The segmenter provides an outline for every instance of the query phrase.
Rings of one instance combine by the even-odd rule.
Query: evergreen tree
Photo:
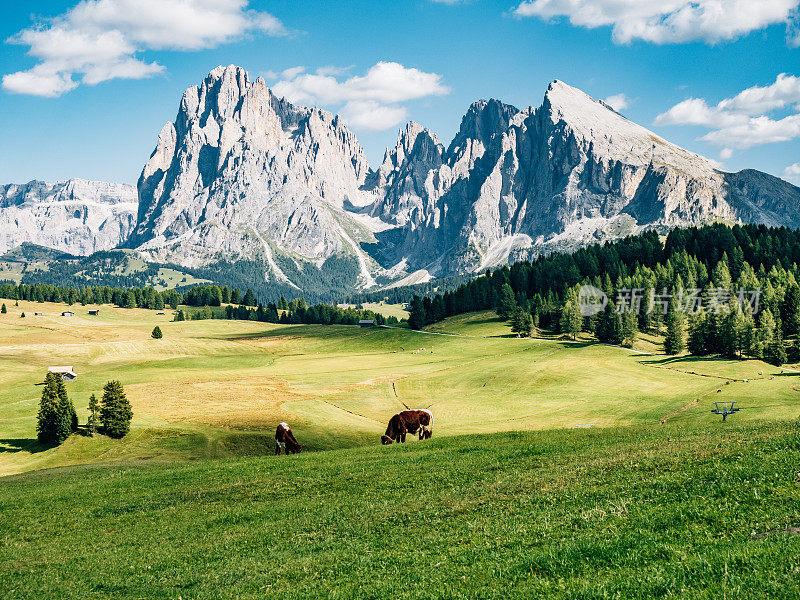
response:
[[[422,329],[425,325],[427,321],[426,311],[425,310],[424,305],[420,297],[415,295],[412,300],[409,306],[409,328],[417,330]]]
[[[517,306],[516,298],[514,294],[513,290],[509,284],[505,283],[501,287],[497,302],[497,307],[496,311],[498,316],[501,320],[506,320],[510,318],[514,310]]]
[[[562,310],[559,324],[561,332],[572,336],[573,340],[576,339],[577,335],[581,330],[583,322],[583,318],[580,311],[574,290],[570,290],[570,292]]]
[[[771,341],[766,350],[765,357],[767,361],[776,366],[781,366],[787,362],[787,355],[782,336],[782,328],[779,318],[776,322]]]
[[[796,335],[800,332],[800,288],[795,282],[787,287],[781,310],[781,317],[783,324],[784,337]]]
[[[620,317],[621,324],[620,331],[620,344],[626,347],[632,348],[637,338],[637,316],[635,312],[631,310],[622,312],[624,313]]]
[[[122,301],[122,306],[125,308],[136,308],[137,304],[136,301],[136,297],[134,291],[129,290],[124,293]]]
[[[44,443],[59,444],[66,440],[77,425],[75,412],[66,394],[60,375],[48,372],[46,377],[37,418],[37,438]]]
[[[59,406],[62,413],[69,423],[70,433],[78,431],[78,419],[76,411],[72,402],[69,398],[62,376],[58,375],[55,378],[56,391],[59,398]]]
[[[5,303],[3,303],[1,308],[0,306],[0,314],[5,314],[7,313],[7,309]]]
[[[94,392],[90,397],[88,407],[89,411],[88,424],[88,430],[90,435],[93,436],[97,431],[100,415],[100,405]]]
[[[530,336],[533,326],[532,318],[530,313],[519,307],[513,313],[511,321],[511,330],[519,336],[524,337]]]
[[[183,310],[181,309],[180,311],[179,309],[175,315],[174,320],[175,321],[177,322],[186,320],[186,316]]]
[[[25,318],[26,316],[24,312],[22,312],[20,316],[20,318]]]
[[[124,392],[123,387],[119,381],[113,380],[105,384],[100,413],[100,422],[102,423],[105,434],[113,438],[122,438],[129,432],[131,419],[133,415],[131,406]]]
[[[55,374],[48,372],[42,392],[37,418],[37,437],[40,442],[50,444],[58,444],[64,441],[68,435],[70,427],[65,421],[60,409],[60,401],[55,383]]]
[[[161,339],[163,338],[163,334],[159,326],[155,326],[153,330],[152,329],[151,337],[154,339]]]
[[[243,299],[241,303],[246,306],[250,307],[251,306],[256,306],[257,302],[254,294],[252,290],[248,288]]]
[[[288,309],[288,305],[286,299],[282,296],[281,296],[278,303],[277,308],[280,310],[286,310]]]
[[[666,335],[664,341],[664,347],[666,354],[675,355],[683,351],[685,347],[684,326],[685,321],[683,313],[677,309],[677,304],[674,299],[670,303],[666,319]]]

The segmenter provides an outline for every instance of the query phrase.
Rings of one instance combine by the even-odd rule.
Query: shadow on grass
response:
[[[0,453],[13,453],[25,451],[32,454],[48,450],[56,446],[53,444],[47,444],[39,442],[37,439],[0,439]]]
[[[556,342],[561,346],[565,348],[584,348],[598,345],[599,343],[595,341],[582,341],[562,339],[548,339],[548,341]]]

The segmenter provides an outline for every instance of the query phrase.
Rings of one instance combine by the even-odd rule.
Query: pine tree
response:
[[[26,316],[24,312],[22,312],[20,316],[20,318],[25,318]]]
[[[137,304],[136,301],[136,297],[134,291],[129,290],[124,293],[122,303],[123,308],[136,308]]]
[[[514,310],[517,306],[516,298],[510,284],[504,283],[501,288],[497,303],[497,307],[496,311],[498,316],[501,320],[506,320],[510,318]]]
[[[58,375],[55,378],[56,391],[59,398],[59,407],[69,424],[69,429],[70,433],[78,431],[78,419],[76,411],[72,402],[69,398],[62,376]]]
[[[154,339],[161,339],[163,338],[163,334],[159,326],[155,326],[150,336]]]
[[[3,303],[1,308],[0,306],[0,314],[5,314],[7,313],[7,309],[5,303]]]
[[[664,348],[667,355],[676,355],[683,351],[685,347],[684,326],[685,319],[683,313],[678,310],[674,299],[670,303],[666,320],[666,335],[664,341]]]
[[[787,362],[787,355],[779,327],[777,327],[771,343],[767,350],[767,361],[776,366],[781,366]]]
[[[613,308],[611,303],[609,302],[601,313],[598,314],[596,329],[596,336],[600,342],[619,345],[622,341],[622,324],[621,315]]]
[[[178,310],[176,314],[175,313],[174,321],[178,322],[187,320],[184,311],[181,309],[182,310]]]
[[[98,427],[100,415],[100,405],[95,394],[90,395],[88,409],[89,409],[88,426],[89,435],[94,436]]]
[[[243,299],[241,303],[246,306],[250,307],[251,306],[256,306],[257,302],[254,294],[252,290],[248,288]]]
[[[637,317],[635,312],[631,310],[627,310],[621,315],[620,344],[626,347],[632,348],[637,338]]]
[[[787,288],[783,304],[781,308],[781,317],[783,324],[784,337],[788,336],[797,335],[800,331],[800,288],[795,282]]]
[[[578,305],[577,298],[573,290],[571,290],[568,296],[561,313],[559,324],[561,332],[572,336],[573,340],[576,339],[577,335],[582,329],[583,319]]]
[[[281,296],[278,303],[277,308],[280,310],[286,310],[288,309],[288,305],[286,299],[282,296]]]
[[[511,331],[522,337],[527,337],[531,334],[533,325],[531,314],[519,307],[514,312],[511,319]]]
[[[427,320],[425,308],[423,303],[419,296],[415,295],[412,300],[409,306],[409,328],[417,330],[422,329],[425,325]]]
[[[104,433],[110,437],[115,438],[122,438],[130,431],[130,422],[133,415],[131,406],[125,394],[122,384],[118,381],[112,380],[105,385],[100,412],[100,421],[103,425]]]
[[[52,444],[59,444],[66,440],[72,431],[72,415],[65,404],[60,389],[59,382],[63,388],[63,382],[58,374],[48,372],[46,377],[37,418],[37,436],[40,442]],[[66,395],[65,389],[63,395]]]

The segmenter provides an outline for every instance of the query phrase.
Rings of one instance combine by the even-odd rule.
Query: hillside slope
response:
[[[715,423],[709,427],[582,430],[474,435],[395,446],[155,467],[129,465],[67,468],[0,479],[0,585],[17,598],[267,598],[619,598],[797,598],[800,560],[797,465],[800,458],[798,423],[750,425]]]

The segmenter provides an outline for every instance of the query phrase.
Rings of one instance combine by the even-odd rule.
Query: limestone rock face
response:
[[[362,285],[372,284],[369,259],[357,242],[372,239],[370,229],[352,217],[344,207],[362,205],[369,196],[361,190],[369,169],[361,144],[334,114],[314,108],[297,107],[274,96],[261,79],[251,82],[243,69],[231,66],[215,68],[200,85],[185,90],[176,120],[162,128],[154,152],[142,171],[138,186],[140,200],[137,226],[126,245],[137,248],[154,260],[175,262],[188,266],[206,264],[215,260],[260,256],[270,267],[267,276],[288,283],[275,254],[297,261],[320,264],[335,254],[355,255],[358,260]]]
[[[51,184],[36,180],[22,185],[0,185],[0,255],[26,242],[32,243],[76,255],[88,255],[97,251],[115,248],[128,237],[136,222],[138,200],[135,186],[128,185],[72,179],[67,181]]]
[[[427,143],[408,145],[414,134],[423,135],[418,126],[409,126],[374,178],[381,193],[372,212],[401,229],[378,234],[392,250],[384,253],[384,260],[401,262],[407,270],[425,270],[435,275],[480,271],[488,267],[550,251],[568,249],[653,229],[661,231],[715,221],[763,223],[769,225],[800,226],[800,189],[780,179],[755,171],[723,173],[710,161],[670,143],[571,86],[555,80],[548,88],[542,106],[521,111],[494,100],[473,103],[448,151],[431,153]]]
[[[28,241],[79,255],[117,246],[135,248],[151,260],[192,267],[251,258],[264,265],[264,280],[294,287],[336,285],[338,290],[425,281],[434,276],[477,272],[511,261],[621,237],[650,229],[660,231],[718,221],[800,227],[800,188],[759,171],[721,172],[713,162],[666,141],[575,88],[556,80],[549,85],[541,105],[521,110],[496,100],[480,101],[470,106],[455,137],[446,148],[434,133],[413,121],[404,127],[378,167],[371,171],[359,142],[337,116],[320,109],[297,106],[275,96],[260,78],[252,82],[243,68],[232,66],[214,68],[200,85],[185,90],[175,121],[164,126],[138,181],[138,200],[132,187],[79,181],[0,187],[0,249]]]

